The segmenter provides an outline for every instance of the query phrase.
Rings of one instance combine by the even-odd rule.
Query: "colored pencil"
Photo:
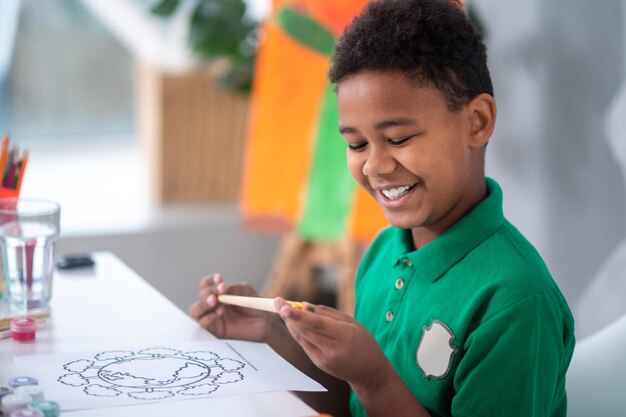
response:
[[[7,157],[5,170],[4,177],[2,184],[3,187],[10,188],[15,174],[15,162],[17,150],[16,148],[11,148],[8,153],[8,157]]]
[[[25,151],[23,156],[20,162],[19,172],[17,180],[16,189],[18,195],[19,195],[21,188],[23,179],[27,164],[29,156],[29,155],[28,151]]]
[[[5,168],[8,156],[9,136],[5,135],[2,141],[1,147],[0,150],[0,187],[3,183]]]

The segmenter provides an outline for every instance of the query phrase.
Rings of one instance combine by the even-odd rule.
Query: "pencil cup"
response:
[[[17,198],[18,196],[18,191],[15,189],[4,187],[0,187],[0,198],[4,199],[5,198]]]
[[[55,202],[40,200],[20,198],[0,198],[0,256],[4,286],[3,300],[8,308],[15,311],[26,312],[34,309],[47,308],[51,295],[55,248],[55,244],[59,235],[60,213],[60,206]]]

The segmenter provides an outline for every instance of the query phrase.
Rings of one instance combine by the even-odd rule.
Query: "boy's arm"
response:
[[[388,360],[385,360],[385,370],[381,372],[377,378],[359,383],[350,384],[353,389],[368,417],[383,417],[391,414],[395,417],[429,417],[429,414],[415,397]]]
[[[369,331],[349,316],[339,311],[323,306],[315,306],[314,311],[298,310],[291,307],[283,299],[275,304],[290,333],[310,360],[312,366],[349,383],[369,417],[386,416],[398,416],[425,417],[429,415],[405,384],[386,357]],[[344,404],[348,405],[347,396]]]
[[[318,382],[328,390],[328,392],[297,392],[298,397],[304,401],[315,410],[321,413],[326,413],[336,416],[349,416],[349,398],[350,386],[344,381],[336,378],[318,368],[308,357],[305,352],[295,341],[289,333],[284,324],[276,320],[274,325],[267,338],[264,342],[269,344],[274,350],[294,366],[307,375]]]

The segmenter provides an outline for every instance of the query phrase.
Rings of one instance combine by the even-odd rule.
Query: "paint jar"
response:
[[[27,395],[33,398],[33,400],[44,400],[44,393],[43,388],[38,385],[26,385],[22,386],[14,388],[14,393],[23,395]]]
[[[18,341],[31,341],[35,339],[37,327],[37,323],[35,319],[28,317],[24,318],[17,318],[12,320],[10,324],[10,328],[12,335],[13,340]]]
[[[8,394],[2,398],[0,408],[4,416],[10,416],[14,411],[26,408],[28,404],[32,402],[32,398],[26,395],[12,394]]]
[[[1,403],[1,399],[5,396],[12,393],[13,392],[10,387],[0,386],[0,405]]]
[[[60,409],[59,405],[55,401],[45,400],[41,400],[37,401],[33,401],[28,404],[28,409],[41,411],[45,417],[57,417],[60,413]]]
[[[8,385],[13,389],[14,389],[20,386],[31,385],[38,385],[38,381],[36,378],[27,376],[18,376],[20,377],[16,377],[9,380]]]
[[[20,409],[15,411],[11,413],[10,417],[45,417],[44,413],[39,410],[24,409]]]

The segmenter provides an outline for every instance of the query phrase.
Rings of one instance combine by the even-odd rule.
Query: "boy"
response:
[[[328,398],[305,397],[315,409],[336,414],[358,416],[535,416],[564,417],[566,413],[565,374],[574,349],[573,319],[565,301],[536,250],[502,215],[502,194],[498,185],[484,174],[484,151],[495,126],[496,110],[482,37],[459,8],[447,0],[384,0],[370,3],[345,31],[336,48],[329,76],[337,87],[340,132],[347,143],[348,166],[354,178],[378,201],[392,227],[383,230],[371,245],[360,266],[356,282],[355,319],[325,306],[311,306],[303,311],[292,308],[280,298],[274,302],[286,327],[266,313],[220,305],[215,294],[223,293],[256,294],[246,285],[226,286],[219,275],[202,279],[199,301],[190,308],[190,314],[217,336],[268,342],[288,360],[329,388]]]

